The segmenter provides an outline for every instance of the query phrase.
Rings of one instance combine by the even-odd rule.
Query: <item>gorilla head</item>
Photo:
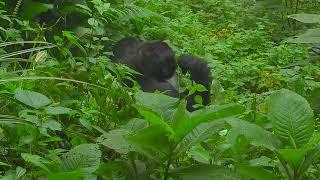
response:
[[[162,82],[172,77],[176,70],[177,66],[177,64],[175,58],[175,54],[173,50],[164,42],[158,41],[154,41],[152,42],[148,42],[142,43],[138,49],[138,53],[136,57],[139,61],[139,66],[137,67],[138,71],[145,75],[149,77],[152,77]]]
[[[163,82],[172,77],[176,70],[177,64],[175,58],[175,54],[173,50],[164,42],[160,41],[142,42],[136,38],[130,37],[121,39],[113,48],[114,60],[117,62],[129,65],[129,66],[143,75],[149,78],[153,78],[159,80],[157,81]]]
[[[113,48],[113,60],[116,62],[129,65],[130,66],[131,66],[135,63],[132,62],[135,61],[134,58],[137,54],[137,51],[139,47],[142,42],[138,39],[133,37],[126,37],[117,42]]]

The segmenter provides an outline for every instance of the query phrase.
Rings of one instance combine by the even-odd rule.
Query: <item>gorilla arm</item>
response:
[[[187,109],[190,111],[194,111],[193,105],[196,104],[195,99],[196,96],[201,96],[203,105],[208,105],[210,102],[210,95],[212,79],[210,68],[208,66],[207,62],[197,57],[189,55],[182,55],[180,59],[178,63],[178,64],[181,69],[183,74],[190,73],[190,79],[194,81],[198,84],[199,84],[203,85],[206,89],[206,91],[201,92],[197,91],[193,94],[187,97]],[[182,97],[184,97],[190,92],[186,91],[182,93]]]

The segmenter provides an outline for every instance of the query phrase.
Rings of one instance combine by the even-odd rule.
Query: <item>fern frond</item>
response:
[[[150,10],[134,5],[124,5],[116,8],[110,8],[110,11],[106,14],[107,18],[113,21],[113,22],[118,21],[118,22],[127,21],[131,19],[145,17],[158,17],[162,18],[163,16]]]
[[[20,8],[22,4],[22,1],[24,0],[18,0],[18,1],[14,9],[13,15],[16,16],[17,15]]]

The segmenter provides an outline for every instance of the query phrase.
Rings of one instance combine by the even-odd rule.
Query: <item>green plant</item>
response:
[[[22,153],[21,156],[25,162],[27,162],[40,169],[37,173],[30,172],[29,174],[26,170],[20,167],[16,168],[16,172],[8,172],[7,175],[1,178],[7,179],[11,178],[16,179],[23,177],[25,175],[34,176],[34,177],[47,175],[45,176],[49,179],[66,179],[73,178],[71,179],[86,178],[91,178],[96,177],[92,174],[98,169],[100,163],[101,153],[98,146],[94,144],[83,144],[71,149],[68,153],[58,152],[52,152],[49,156],[45,158],[40,156],[27,153]],[[60,158],[59,156],[56,156],[60,154],[64,155]]]
[[[294,37],[289,39],[288,41],[292,43],[306,43],[311,44],[316,43],[320,43],[320,30],[319,28],[315,28],[313,29],[309,29],[303,34]],[[320,15],[314,14],[293,14],[288,17],[294,19],[303,23],[307,23],[312,24],[316,23],[320,24]]]
[[[214,1],[194,0],[173,0],[167,1],[153,0],[113,1],[99,0],[60,0],[56,1],[42,0],[5,0],[0,3],[0,177],[4,179],[85,179],[89,178],[108,179],[250,179],[319,179],[319,102],[320,76],[319,49],[317,44],[319,1],[284,1],[218,0]],[[212,91],[213,95],[211,106],[192,113],[185,112],[184,102],[157,94],[140,93],[138,85],[131,89],[125,86],[122,81],[129,78],[132,71],[126,66],[111,63],[110,56],[113,43],[124,36],[137,36],[144,40],[164,39],[176,52],[177,56],[186,53],[198,56],[208,61],[213,73]],[[194,86],[181,77],[181,89],[186,88],[192,91],[202,87]],[[302,32],[307,32],[294,38],[288,38]],[[275,91],[283,87],[291,90]],[[303,96],[308,100],[314,112],[310,108]],[[223,105],[234,102],[241,105]]]
[[[187,168],[181,168],[178,162],[182,155],[190,148],[194,145],[206,139],[218,129],[216,126],[220,124],[222,120],[227,121],[231,116],[235,116],[243,111],[242,106],[233,105],[215,106],[209,107],[190,113],[186,111],[186,105],[184,101],[178,103],[177,99],[172,98],[160,95],[145,93],[139,93],[136,98],[137,100],[137,110],[144,119],[136,120],[124,128],[111,131],[106,134],[101,136],[99,141],[104,145],[115,150],[120,153],[128,155],[134,170],[129,176],[135,179],[140,179],[142,175],[147,177],[154,175],[167,179],[171,176],[178,176],[187,178],[189,176],[197,176],[191,172],[203,167],[203,174],[198,174],[199,177],[204,176],[211,178],[223,177],[227,175],[234,178],[238,176],[229,170],[223,167],[209,166],[211,165],[200,167],[196,166]],[[147,157],[149,160],[147,169],[137,169],[136,160],[137,155],[131,152],[137,152]],[[140,130],[138,125],[146,121],[148,125]]]
[[[319,145],[318,134],[314,132],[314,120],[313,113],[308,103],[304,98],[289,90],[284,89],[276,92],[271,95],[268,101],[268,118],[272,123],[272,127],[275,134],[273,135],[263,129],[262,128],[244,121],[238,120],[234,120],[228,121],[232,128],[229,136],[234,144],[238,138],[244,136],[252,146],[261,146],[274,152],[282,165],[284,173],[288,176],[289,179],[303,179],[308,169],[318,157]],[[259,174],[250,174],[255,167],[248,168],[243,164],[239,166],[240,174],[260,179],[269,179],[262,176],[265,173]],[[263,170],[257,167],[259,171]]]

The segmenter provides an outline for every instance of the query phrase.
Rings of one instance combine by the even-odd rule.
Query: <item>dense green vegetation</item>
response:
[[[320,0],[164,0],[55,0],[0,0],[0,178],[5,179],[149,179],[258,179],[291,179],[320,179],[320,136],[319,132],[320,106]],[[186,110],[184,101],[157,93],[142,93],[137,85],[130,89],[122,82],[133,73],[127,66],[111,63],[112,46],[120,39],[127,36],[134,36],[146,40],[164,39],[178,54],[189,53],[207,60],[213,76],[211,105],[191,113]],[[191,83],[183,83],[180,88],[192,88]]]

